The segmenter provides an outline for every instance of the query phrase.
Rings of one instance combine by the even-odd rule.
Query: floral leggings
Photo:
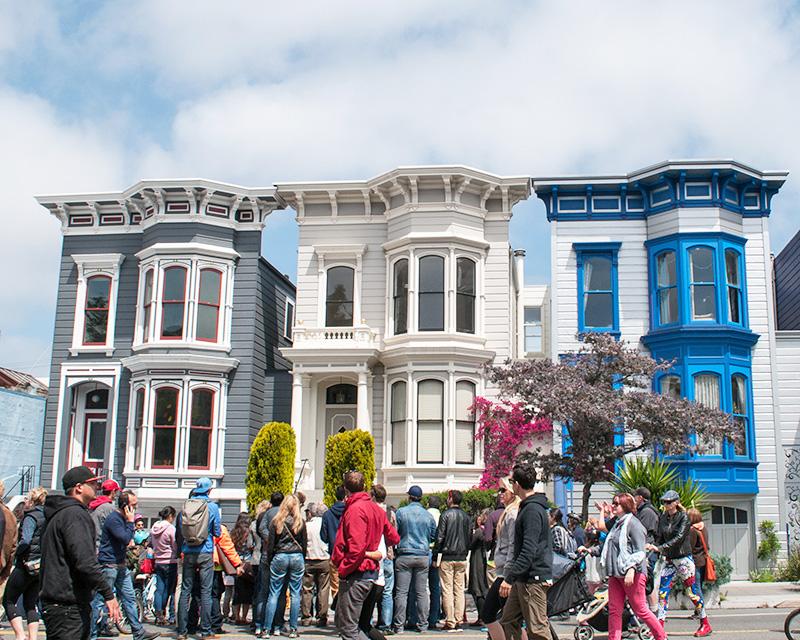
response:
[[[676,575],[683,583],[686,589],[686,593],[694,605],[696,614],[702,619],[706,618],[704,603],[701,587],[695,580],[695,565],[691,555],[679,558],[666,560],[661,574],[659,590],[658,619],[665,620],[668,608],[669,598],[672,589],[673,581]]]

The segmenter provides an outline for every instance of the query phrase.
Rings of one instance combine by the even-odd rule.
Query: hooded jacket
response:
[[[520,504],[517,517],[515,522],[513,559],[505,565],[504,578],[510,585],[518,581],[528,583],[538,583],[550,580],[552,576],[553,553],[547,506],[547,497],[543,494],[533,494],[524,499]]]
[[[320,535],[322,541],[327,543],[329,554],[333,553],[334,545],[341,518],[345,510],[345,502],[341,501],[337,501],[322,515],[322,523]]]
[[[691,546],[689,536],[689,518],[685,512],[679,510],[672,516],[666,513],[662,513],[659,519],[657,535],[658,545],[660,553],[668,559],[675,559],[691,555]]]
[[[40,598],[44,602],[89,606],[95,589],[107,600],[114,599],[113,590],[105,578],[96,557],[95,538],[95,525],[87,508],[75,498],[63,495],[48,495],[45,502],[44,511],[47,522],[41,540]]]
[[[150,533],[150,537],[153,548],[154,558],[155,564],[173,564],[177,563],[177,555],[176,532],[175,526],[166,520],[160,520],[151,527]]]
[[[377,551],[382,537],[384,537],[387,545],[397,545],[401,539],[395,528],[389,523],[385,511],[371,499],[365,491],[351,494],[347,499],[337,533],[331,560],[338,569],[339,574],[342,578],[352,574],[370,572],[377,576],[379,566],[377,561],[365,557],[366,551]]]
[[[100,496],[91,502],[89,506],[89,510],[94,521],[96,529],[96,539],[99,544],[106,518],[116,510],[110,496]]]

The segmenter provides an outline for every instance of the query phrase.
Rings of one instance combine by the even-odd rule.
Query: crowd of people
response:
[[[331,506],[306,502],[305,495],[276,493],[256,507],[254,517],[241,512],[230,531],[224,524],[208,478],[200,478],[181,507],[165,506],[150,529],[137,510],[137,495],[111,479],[101,482],[88,467],[71,468],[62,478],[63,495],[49,495],[43,487],[31,491],[17,518],[6,509],[0,510],[0,539],[4,540],[0,579],[8,578],[2,602],[17,640],[36,640],[41,613],[49,638],[71,640],[116,636],[114,628],[124,617],[135,640],[152,640],[160,633],[145,631],[137,605],[144,601],[139,576],[155,576],[154,623],[177,629],[177,640],[185,640],[190,633],[206,639],[223,632],[223,622],[249,627],[257,638],[285,635],[297,639],[299,627],[328,627],[333,609],[335,629],[344,640],[382,640],[388,635],[435,630],[458,634],[466,623],[485,628],[490,640],[521,640],[524,626],[529,637],[550,640],[547,590],[571,565],[584,562],[588,583],[594,588],[608,581],[609,640],[620,640],[626,599],[638,623],[648,625],[655,640],[663,640],[670,593],[677,577],[686,589],[701,625],[694,636],[711,634],[701,589],[708,557],[708,540],[700,512],[684,509],[675,491],[660,496],[661,511],[652,504],[648,489],[615,495],[611,503],[596,503],[600,514],[583,524],[578,516],[550,507],[544,494],[536,492],[537,472],[531,464],[519,461],[498,488],[496,507],[471,516],[462,507],[462,492],[449,490],[445,506],[432,494],[424,505],[422,488],[410,486],[404,507],[386,507],[386,491],[379,483],[366,488],[363,473],[347,472]],[[467,623],[465,593],[473,597],[477,619]]]

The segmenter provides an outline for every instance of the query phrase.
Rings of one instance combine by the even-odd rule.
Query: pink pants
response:
[[[622,631],[622,614],[626,596],[633,612],[640,621],[648,626],[655,640],[662,640],[666,639],[666,633],[654,614],[648,608],[645,591],[646,576],[642,573],[637,572],[632,586],[626,587],[624,578],[609,577],[608,584],[609,602],[608,606],[609,618],[608,623],[609,631],[608,640],[620,640]]]

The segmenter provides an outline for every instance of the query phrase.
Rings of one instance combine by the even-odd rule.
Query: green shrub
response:
[[[768,569],[762,569],[760,570],[749,571],[749,575],[750,581],[756,583],[765,583],[774,582],[776,579],[776,577],[772,570]]]
[[[780,550],[780,542],[775,531],[775,522],[768,520],[763,520],[758,526],[761,539],[758,546],[757,553],[758,560],[768,563],[769,567],[774,567]]]
[[[476,516],[483,510],[488,508],[494,510],[496,505],[497,495],[497,489],[483,489],[473,488],[462,492],[463,498],[461,506],[463,510],[472,516]],[[439,496],[441,500],[441,511],[446,508],[448,490],[431,492],[423,496],[422,501],[423,506],[428,507],[428,501],[431,496]],[[408,504],[408,499],[403,499],[400,504],[401,507]]]
[[[326,450],[324,474],[324,502],[329,506],[335,502],[335,489],[343,483],[343,475],[352,469],[364,473],[366,488],[370,487],[373,483],[376,475],[374,457],[374,441],[372,435],[363,430],[355,429],[330,436],[326,443]]]
[[[779,581],[796,582],[800,582],[800,547],[795,546],[790,549],[786,563],[779,568],[777,576]]]
[[[723,585],[729,582],[732,574],[733,569],[731,561],[729,556],[724,556],[715,554],[711,554],[713,561],[714,561],[717,578],[714,584],[718,587]]]
[[[292,492],[293,488],[296,441],[295,432],[289,424],[281,422],[270,422],[263,426],[251,446],[245,481],[246,493],[248,508],[252,513],[261,500],[268,500],[273,492],[280,491],[286,494]]]

